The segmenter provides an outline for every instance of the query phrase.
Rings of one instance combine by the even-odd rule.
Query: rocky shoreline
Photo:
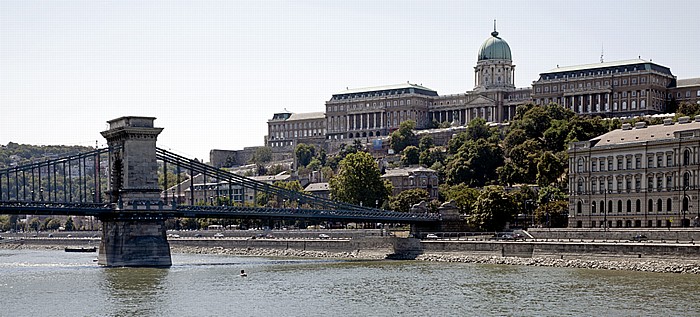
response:
[[[488,256],[478,256],[459,254],[421,254],[415,260],[434,262],[451,262],[484,264],[552,267],[573,268],[607,270],[617,270],[660,273],[700,274],[700,261],[676,260],[634,260],[626,258],[599,260],[592,260],[576,258],[572,259],[536,257],[531,258]]]
[[[199,247],[171,246],[171,252],[176,253],[201,254],[229,255],[242,256],[269,257],[282,257],[305,258],[334,258],[347,259],[370,260],[380,260],[385,259],[388,251],[376,251],[358,250],[351,252],[339,252],[319,251],[288,249],[275,249],[253,248],[235,248],[213,247]]]
[[[442,262],[507,265],[573,268],[607,270],[686,274],[700,274],[700,260],[692,259],[642,259],[622,258],[588,259],[586,255],[578,255],[574,258],[567,259],[548,257],[536,257],[528,258],[465,254],[460,252],[446,253],[434,253],[411,255],[389,255],[390,250],[358,250],[351,252],[337,252],[285,249],[243,248],[203,247],[171,246],[172,253],[267,257],[314,258],[328,258],[362,260],[407,259],[430,262]],[[8,243],[1,243],[0,249],[24,249],[63,250],[63,246],[49,245],[35,245]]]

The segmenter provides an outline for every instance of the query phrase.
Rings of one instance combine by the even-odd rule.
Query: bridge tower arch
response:
[[[102,237],[99,250],[98,264],[106,266],[145,266],[166,267],[171,266],[170,250],[166,235],[165,216],[159,213],[164,207],[160,199],[160,189],[158,183],[158,165],[156,157],[156,145],[157,137],[163,129],[154,127],[154,117],[127,116],[108,121],[109,129],[100,133],[107,140],[110,151],[110,198],[116,206],[113,214],[101,217],[102,227]]]

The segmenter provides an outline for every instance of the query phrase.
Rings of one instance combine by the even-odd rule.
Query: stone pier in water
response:
[[[160,200],[160,190],[158,184],[158,166],[156,158],[156,139],[163,128],[154,128],[154,117],[122,117],[109,121],[109,130],[100,133],[107,139],[110,149],[110,180],[113,190],[110,196],[117,207],[112,216],[102,218],[102,233],[97,264],[106,266],[157,267],[167,267],[172,265],[169,244],[166,236],[165,217],[158,215],[170,206],[163,206]]]

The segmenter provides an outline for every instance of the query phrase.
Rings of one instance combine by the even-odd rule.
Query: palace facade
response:
[[[398,128],[402,121],[415,120],[417,129],[428,129],[435,122],[461,126],[478,117],[492,123],[504,123],[515,117],[515,107],[528,103],[543,104],[556,103],[573,111],[578,114],[608,117],[630,117],[664,113],[670,105],[676,105],[681,102],[696,103],[700,101],[700,78],[676,79],[669,68],[647,60],[637,59],[562,67],[558,67],[541,74],[531,87],[515,88],[515,70],[510,47],[495,29],[479,48],[474,73],[475,88],[459,94],[439,95],[435,90],[412,83],[354,89],[349,89],[333,94],[325,104],[325,112],[306,113],[296,114],[288,111],[277,113],[268,122],[268,134],[264,144],[280,151],[291,151],[296,143],[325,144],[350,141],[360,138],[364,141],[385,137]]]

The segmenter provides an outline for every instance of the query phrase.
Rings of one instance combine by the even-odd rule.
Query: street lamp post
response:
[[[603,226],[605,232],[607,229],[607,207],[608,203],[607,198],[608,189],[607,188],[604,192],[604,202],[603,207],[604,219]]]

